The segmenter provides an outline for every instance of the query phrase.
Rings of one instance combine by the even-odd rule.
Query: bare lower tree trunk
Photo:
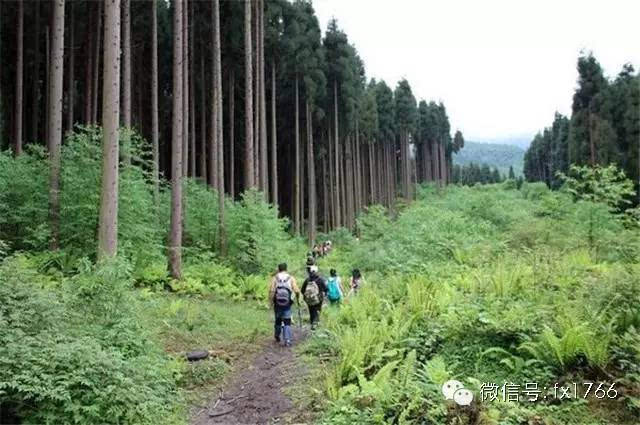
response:
[[[99,2],[97,8],[97,15],[96,38],[95,51],[93,63],[94,67],[93,76],[93,94],[91,111],[93,116],[89,119],[91,123],[98,124],[98,109],[99,87],[100,61],[102,46],[101,34],[103,9],[103,2]]]
[[[271,119],[272,123],[271,128],[271,176],[270,180],[271,184],[271,200],[274,205],[278,205],[278,187],[277,164],[277,133],[276,110],[276,70],[275,59],[272,60],[271,75]]]
[[[122,54],[123,60],[122,64],[123,78],[123,93],[122,100],[123,126],[127,128],[131,128],[131,29],[130,0],[122,0],[122,25],[123,35]]]
[[[51,228],[51,237],[50,246],[53,251],[59,249],[60,207],[59,198],[61,158],[60,158],[62,127],[63,68],[64,64],[64,0],[56,0],[53,4],[53,15],[52,19],[53,29],[53,44],[51,50],[53,65],[48,88],[49,94],[47,132],[49,136],[48,143],[50,166],[49,209]]]
[[[341,222],[345,227],[349,228],[348,206],[346,193],[347,191],[347,181],[345,177],[345,160],[346,156],[345,151],[346,147],[341,145],[338,151],[340,167],[340,198],[342,209],[340,214],[342,219]],[[345,141],[344,145],[349,141],[345,137]]]
[[[105,64],[110,64],[104,68],[102,120],[103,128],[103,146],[102,185],[99,220],[98,241],[98,256],[99,260],[117,255],[118,215],[118,177],[119,143],[120,60],[120,0],[106,0],[105,5]]]
[[[337,82],[338,81],[334,80],[334,127],[335,133],[334,138],[335,148],[336,158],[335,156],[336,182],[336,187],[339,188],[340,184],[339,172],[340,168],[338,163],[340,155],[339,154],[339,124],[338,111],[337,88]],[[341,207],[340,190],[335,191],[335,200],[336,218],[335,227],[337,228],[342,225],[341,216]]]
[[[39,126],[40,92],[40,10],[41,6],[39,2],[35,4],[35,26],[34,49],[33,77],[32,92],[31,140],[35,143],[38,139]],[[0,112],[0,145],[2,145],[2,116]],[[2,106],[0,101],[0,111],[2,110]]]
[[[269,200],[268,162],[268,154],[266,116],[266,90],[264,50],[264,11],[265,7],[264,0],[259,0],[259,4],[260,24],[258,28],[259,33],[260,47],[259,61],[260,83],[260,120],[261,162],[260,168],[261,172],[262,188],[265,197],[265,201]]]
[[[323,230],[326,234],[329,230],[329,200],[327,184],[327,160],[326,156],[327,152],[325,151],[322,156],[322,174],[323,202]]]
[[[333,159],[334,153],[334,149],[331,136],[332,132],[329,124],[329,128],[327,130],[327,149],[329,156],[329,193],[331,200],[331,207],[330,212],[331,220],[331,224],[330,228],[335,228],[336,219],[335,198],[335,194],[337,189],[334,185],[334,176],[336,176],[335,163]]]
[[[253,145],[253,100],[252,87],[253,83],[252,62],[251,17],[251,2],[247,1],[245,4],[245,17],[244,21],[245,33],[244,41],[245,51],[245,147],[244,172],[245,190],[254,187],[254,162],[253,158],[254,154]]]
[[[75,78],[74,74],[75,64],[75,39],[74,35],[75,19],[75,11],[74,2],[71,2],[70,9],[69,33],[70,37],[69,46],[68,79],[68,84],[67,125],[67,130],[72,132],[74,123],[75,86]],[[89,69],[89,71],[89,77],[91,74]],[[88,30],[93,32],[93,29]]]
[[[295,84],[295,113],[294,117],[295,121],[295,168],[294,199],[295,197],[294,205],[295,203],[294,216],[294,223],[295,235],[299,236],[301,232],[301,176],[300,153],[299,118],[299,79],[296,73]]]
[[[18,0],[17,21],[16,46],[15,90],[15,95],[14,134],[14,154],[17,156],[21,154],[23,150],[23,99],[23,58],[24,54],[23,50],[24,26],[24,0]]]
[[[206,107],[206,91],[205,68],[204,58],[205,54],[204,43],[202,43],[202,47],[200,53],[200,82],[201,86],[200,93],[201,93],[200,100],[200,116],[201,120],[200,129],[200,176],[205,185],[207,182],[207,140]]]
[[[309,243],[311,247],[315,244],[316,234],[316,223],[317,219],[316,206],[316,192],[315,169],[315,162],[313,148],[313,130],[312,113],[309,100],[307,97],[306,106],[307,128],[307,158],[308,180],[308,208],[309,222],[308,226],[309,238]]]
[[[152,138],[153,160],[153,170],[152,170],[154,189],[154,199],[157,205],[159,201],[159,143],[158,108],[158,43],[157,28],[158,24],[157,13],[157,0],[152,0],[152,83],[151,104],[152,114]]]
[[[190,153],[189,157],[190,161],[189,167],[190,175],[194,180],[196,177],[196,134],[195,95],[195,78],[192,74],[189,79],[189,104],[190,130],[189,135],[190,149]],[[190,36],[188,41],[189,51],[189,61],[188,66],[191,73],[195,74],[194,47],[194,23],[191,23],[189,30]],[[194,4],[193,0],[190,4],[190,21],[193,22],[193,15]]]
[[[447,180],[445,152],[444,147],[442,141],[440,144],[439,142],[440,158],[440,174],[441,172],[440,178],[442,182],[442,185],[446,185]]]
[[[183,0],[183,20],[183,58],[182,62],[183,70],[183,98],[182,96],[183,104],[183,133],[182,141],[183,145],[182,152],[183,156],[182,163],[182,172],[184,177],[188,177],[189,155],[189,46],[189,21],[188,10],[189,0]],[[184,204],[182,208],[186,208]]]
[[[213,0],[214,41],[214,79],[216,86],[216,107],[217,111],[216,116],[217,137],[218,161],[218,241],[219,252],[225,253],[226,240],[224,221],[224,160],[223,137],[223,110],[221,62],[221,52],[219,6],[219,0]]]
[[[369,200],[370,198],[370,204],[374,204],[378,202],[377,197],[377,190],[375,182],[374,165],[374,157],[375,145],[371,140],[367,146],[368,153],[369,185],[370,195]],[[380,166],[377,163],[376,166]]]
[[[88,23],[85,28],[85,41],[84,45],[85,65],[84,69],[85,73],[84,94],[84,100],[83,104],[84,108],[84,123],[90,123],[93,116],[92,106],[93,92],[94,94],[93,85],[92,72],[94,60],[92,47],[93,39],[93,15],[90,11],[91,7],[94,3],[87,3]]]
[[[174,4],[173,25],[173,98],[172,125],[172,186],[171,209],[171,225],[169,255],[169,267],[172,278],[181,279],[182,217],[182,159],[183,115],[182,111],[183,103],[183,39],[183,0],[176,0]]]
[[[230,74],[229,87],[229,151],[230,155],[229,162],[229,192],[232,200],[235,198],[235,69],[232,67]]]
[[[45,34],[45,47],[46,55],[45,62],[46,79],[45,84],[46,89],[45,91],[46,95],[45,120],[45,140],[49,141],[49,106],[50,98],[49,100],[50,84],[51,55],[50,42],[50,27],[46,25]]]

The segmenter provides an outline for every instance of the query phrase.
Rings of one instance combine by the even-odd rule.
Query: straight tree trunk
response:
[[[306,104],[307,130],[307,157],[308,179],[308,210],[309,220],[308,224],[309,240],[309,245],[312,246],[315,244],[316,234],[316,223],[317,219],[316,206],[316,192],[315,169],[315,162],[313,148],[313,132],[312,111],[311,111],[309,99],[307,97]]]
[[[84,123],[90,123],[94,114],[92,110],[93,105],[92,100],[94,96],[92,73],[94,60],[92,47],[93,41],[93,15],[91,12],[91,8],[94,3],[89,2],[87,5],[88,25],[86,26],[85,35],[84,51],[85,59],[85,65],[84,69],[85,73],[84,94],[84,100],[83,104],[84,108]]]
[[[271,128],[271,176],[270,180],[271,184],[271,200],[274,205],[278,205],[278,186],[277,163],[277,133],[276,110],[276,68],[275,59],[272,59],[271,74],[271,119],[272,123]]]
[[[258,28],[260,44],[259,60],[260,84],[260,137],[261,149],[260,147],[261,157],[260,169],[262,184],[262,190],[266,201],[268,202],[269,198],[268,163],[267,131],[266,110],[266,86],[265,71],[264,48],[264,11],[265,5],[264,0],[258,0],[259,6],[260,24]]]
[[[322,156],[322,172],[323,202],[323,229],[324,233],[328,233],[329,229],[329,200],[327,184],[327,165],[326,150]]]
[[[345,176],[346,144],[349,140],[345,137],[345,143],[341,145],[338,151],[339,156],[340,170],[340,176],[339,180],[340,184],[340,199],[342,208],[340,213],[342,226],[343,225],[348,228],[349,227],[348,204],[347,200],[348,198],[346,194],[347,192],[347,181]]]
[[[183,44],[183,57],[182,61],[183,71],[183,94],[182,98],[183,102],[183,129],[182,140],[183,146],[182,150],[183,156],[182,167],[183,177],[188,177],[189,155],[189,40],[189,21],[188,10],[189,0],[183,0],[183,36],[182,40]],[[187,208],[183,204],[183,208]]]
[[[300,151],[299,118],[299,79],[296,73],[295,82],[295,113],[294,117],[295,121],[295,165],[294,200],[295,209],[294,210],[294,223],[295,235],[298,236],[301,234],[301,178]]]
[[[189,104],[190,130],[189,134],[190,148],[190,175],[194,180],[196,177],[196,134],[195,95],[195,89],[194,85],[195,81],[195,77],[192,75],[189,79]],[[194,3],[193,0],[190,4],[190,22],[192,22],[189,29],[190,35],[188,43],[190,52],[188,65],[191,73],[195,74],[194,47],[194,32],[195,22],[193,22],[194,12]]]
[[[35,21],[34,54],[33,74],[32,95],[31,140],[34,142],[38,141],[39,125],[40,93],[40,10],[41,6],[39,2],[35,2]],[[0,145],[2,144],[2,129],[0,124]],[[2,116],[0,112],[0,122],[2,122]],[[2,111],[2,106],[0,101],[0,111]]]
[[[123,60],[122,65],[123,77],[123,91],[122,102],[123,126],[128,129],[131,128],[131,51],[131,26],[130,3],[131,0],[122,0],[122,17],[123,35],[122,54]],[[129,153],[127,151],[127,157],[129,157]]]
[[[328,141],[327,149],[329,156],[329,189],[331,201],[331,208],[330,212],[331,220],[331,224],[330,228],[334,229],[336,225],[336,221],[335,194],[337,192],[337,188],[334,185],[334,176],[336,176],[335,162],[333,158],[334,154],[334,148],[331,135],[332,133],[331,124],[327,130],[327,143]]]
[[[228,96],[229,96],[229,151],[230,155],[229,162],[229,192],[232,200],[235,198],[235,69],[232,65],[231,67]]]
[[[258,34],[259,22],[259,14],[258,1],[254,0],[253,3],[254,7],[253,22],[253,35],[255,49],[253,53],[254,85],[254,108],[253,112],[254,116],[254,133],[254,178],[258,189],[262,191],[262,182],[260,176],[261,153],[260,150],[261,146],[260,139],[260,83],[259,60],[259,53],[260,47]]]
[[[23,128],[23,59],[24,15],[24,0],[18,0],[17,19],[16,50],[15,99],[14,130],[14,154],[17,156],[21,154],[23,150],[23,134],[22,136]]]
[[[151,101],[152,115],[152,138],[153,160],[153,169],[154,199],[157,206],[159,202],[159,143],[158,108],[158,41],[157,28],[158,24],[157,13],[157,0],[152,0],[152,85]]]
[[[378,202],[377,197],[377,188],[375,183],[374,164],[374,153],[376,144],[371,140],[367,146],[368,156],[369,182],[370,200],[369,204],[375,204]],[[375,165],[378,166],[378,164]]]
[[[103,130],[102,186],[99,219],[98,242],[98,260],[114,257],[117,253],[118,219],[118,178],[119,144],[120,61],[120,0],[106,0],[105,5],[105,64],[110,64],[104,68],[102,120]]]
[[[253,98],[252,87],[253,83],[252,68],[251,16],[251,2],[247,1],[245,4],[245,17],[244,21],[245,33],[244,41],[245,51],[245,145],[244,174],[245,190],[250,189],[254,187],[254,163],[253,158],[254,154],[253,143]]]
[[[45,85],[46,89],[45,91],[46,95],[45,104],[46,102],[45,113],[45,139],[47,140],[47,144],[49,144],[49,106],[50,98],[49,100],[50,84],[51,57],[50,40],[51,37],[50,32],[50,27],[46,25],[45,34],[45,49],[46,53],[45,64],[46,78]]]
[[[172,187],[171,210],[171,224],[169,254],[169,267],[171,276],[175,279],[181,279],[182,217],[182,161],[183,113],[182,109],[183,105],[183,39],[183,0],[176,0],[174,4],[173,25],[173,100],[172,123]],[[105,64],[109,62],[105,58]]]
[[[223,112],[221,60],[220,20],[219,5],[219,0],[213,0],[213,19],[215,31],[214,36],[214,79],[216,86],[216,107],[217,111],[216,116],[217,144],[218,153],[217,157],[218,161],[218,241],[219,252],[224,254],[226,243],[224,220],[224,166],[223,131]]]
[[[50,137],[48,143],[50,166],[49,209],[51,228],[51,237],[50,246],[52,250],[59,250],[60,208],[59,198],[61,157],[60,159],[62,128],[62,107],[63,85],[64,47],[64,15],[65,9],[64,0],[57,0],[53,3],[52,20],[54,36],[51,53],[53,64],[50,80],[51,84],[47,87],[49,94],[47,132]]]
[[[213,49],[213,45],[215,36],[214,33],[215,29],[212,28],[211,38],[212,44],[211,43],[212,48],[210,52],[212,57],[211,64],[212,62],[210,79],[211,85],[211,97],[210,122],[211,129],[209,137],[209,183],[210,187],[217,191],[218,185],[218,174],[217,169],[218,165],[217,132],[217,120],[216,116],[217,112],[217,103],[216,99],[217,95],[217,87],[215,79],[215,73],[213,61],[214,52]],[[213,5],[212,7],[212,19],[213,17]]]
[[[442,141],[438,144],[439,152],[439,164],[440,176],[441,184],[442,186],[446,185],[446,167],[444,149]]]
[[[336,156],[335,154],[336,185],[336,189],[340,187],[340,179],[338,174],[340,169],[338,161],[340,156],[339,153],[339,124],[338,111],[337,88],[337,82],[338,81],[334,80],[334,123],[334,128],[335,132],[334,139]],[[336,190],[335,195],[335,204],[336,216],[335,227],[337,228],[341,227],[342,223],[341,218],[341,207],[340,190]]]
[[[205,54],[204,43],[201,43],[200,56],[200,117],[201,121],[200,126],[200,156],[199,160],[200,172],[200,176],[203,182],[207,185],[207,140],[206,107],[206,94],[205,65],[204,58]]]
[[[92,111],[92,116],[89,121],[94,124],[98,124],[98,109],[99,87],[100,62],[102,47],[101,30],[102,26],[103,2],[98,2],[97,9],[96,43],[93,58],[94,71],[93,72],[93,95],[91,111]],[[157,74],[156,76],[156,88],[157,86]],[[157,41],[157,35],[156,37],[156,43]],[[157,61],[157,54],[156,59]]]
[[[70,14],[69,31],[70,39],[69,43],[68,82],[68,93],[67,128],[68,131],[72,131],[74,123],[75,86],[75,78],[74,74],[75,64],[75,39],[74,35],[75,19],[75,4],[72,0],[70,7]],[[88,31],[93,32],[93,28]],[[89,70],[89,76],[91,75]]]
[[[4,136],[4,113],[2,85],[1,83],[2,79],[1,74],[1,65],[0,67],[0,146],[4,147],[3,146]],[[2,3],[0,0],[0,34],[2,33],[1,17],[2,15]],[[0,63],[2,63],[3,58],[2,53],[2,44],[1,40],[2,38],[0,35]]]
[[[346,186],[346,196],[347,202],[346,206],[347,220],[347,227],[351,229],[353,228],[354,218],[354,187],[352,141],[352,136],[347,136],[345,146],[345,164]]]

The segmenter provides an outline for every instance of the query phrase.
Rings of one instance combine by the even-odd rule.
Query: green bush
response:
[[[25,264],[21,257],[6,259],[0,267],[0,326],[4,330],[0,335],[0,403],[15,413],[16,418],[27,423],[130,423],[151,424],[179,422],[176,408],[180,399],[176,383],[182,368],[181,364],[168,358],[148,339],[144,329],[139,326],[134,310],[134,305],[121,279],[120,265],[79,275],[56,289],[47,289],[38,284],[37,273],[24,268]]]

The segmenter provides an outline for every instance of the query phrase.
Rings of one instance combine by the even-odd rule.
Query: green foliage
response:
[[[63,282],[61,290],[44,288],[38,285],[38,273],[25,267],[21,257],[12,257],[0,266],[0,321],[3,331],[0,337],[0,403],[13,409],[18,417],[28,423],[179,423],[176,409],[179,398],[176,382],[182,368],[181,364],[166,357],[149,339],[144,329],[139,326],[132,301],[123,283],[122,265],[116,264],[103,269],[80,274]]]
[[[513,178],[522,174],[524,152],[522,148],[514,145],[474,142],[465,140],[464,147],[453,155],[453,163],[454,165],[487,164],[493,168],[497,168],[502,175],[507,175],[511,166],[514,173]]]

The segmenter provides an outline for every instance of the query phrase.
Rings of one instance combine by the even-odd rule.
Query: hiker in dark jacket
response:
[[[318,323],[324,297],[327,294],[328,290],[325,280],[319,275],[317,266],[314,265],[309,267],[309,276],[304,282],[301,289],[304,299],[308,306],[310,315],[311,328],[315,329]]]
[[[316,262],[315,257],[314,257],[312,252],[309,252],[307,255],[306,266],[307,274],[310,275],[310,268],[315,265],[316,265]]]

